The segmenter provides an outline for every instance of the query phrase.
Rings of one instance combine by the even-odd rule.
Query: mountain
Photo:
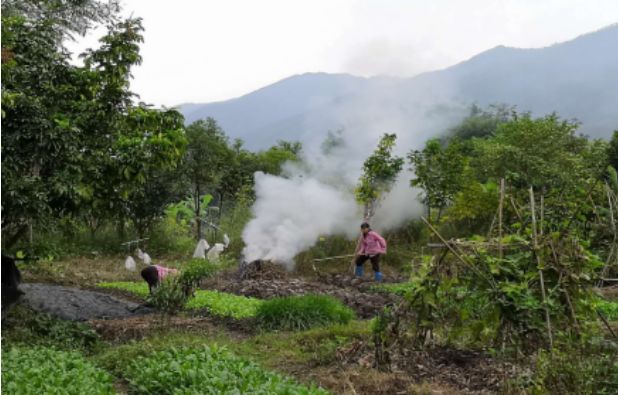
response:
[[[179,107],[188,123],[209,116],[215,118],[230,136],[243,138],[249,148],[265,148],[280,139],[303,141],[317,134],[323,136],[329,129],[369,127],[392,130],[401,133],[426,124],[427,128],[445,127],[464,112],[460,110],[474,102],[482,106],[497,103],[516,105],[519,110],[541,115],[556,111],[562,118],[575,118],[582,122],[581,132],[594,137],[608,137],[612,130],[618,129],[618,25],[613,25],[598,31],[577,37],[573,40],[538,49],[523,49],[500,46],[481,53],[468,60],[442,70],[426,73],[410,78],[375,77],[365,78],[344,74],[310,73],[293,76],[235,99],[207,104],[184,104]],[[419,122],[419,116],[426,118],[428,114],[436,118],[444,118],[443,124]],[[448,108],[460,111],[450,111],[451,116],[446,116]]]

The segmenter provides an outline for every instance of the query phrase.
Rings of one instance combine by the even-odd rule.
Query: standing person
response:
[[[355,275],[358,277],[362,277],[364,273],[363,264],[368,260],[370,260],[373,268],[375,281],[381,281],[383,278],[379,265],[380,257],[386,253],[386,240],[370,228],[369,224],[365,222],[361,224],[361,237],[357,252],[356,253],[356,266]]]

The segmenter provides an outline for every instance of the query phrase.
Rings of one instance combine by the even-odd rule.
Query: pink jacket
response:
[[[159,281],[161,281],[170,274],[177,274],[178,270],[177,269],[173,269],[157,265],[154,265],[157,270]]]
[[[386,253],[386,247],[387,247],[385,239],[378,234],[374,231],[370,231],[365,235],[361,235],[358,253],[365,255],[371,255],[382,254]]]

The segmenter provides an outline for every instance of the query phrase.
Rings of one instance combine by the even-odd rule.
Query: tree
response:
[[[612,140],[611,138],[609,145],[607,149],[607,153],[609,165],[610,165],[616,170],[618,170],[618,130],[617,130],[613,132]]]
[[[131,99],[134,95],[128,90],[131,67],[140,62],[139,45],[142,41],[140,19],[133,19],[112,24],[99,49],[86,52],[83,67],[70,65],[68,52],[60,45],[68,28],[61,26],[62,21],[44,12],[34,19],[12,8],[10,16],[2,16],[3,43],[12,54],[10,59],[2,64],[2,96],[11,99],[4,103],[2,123],[2,175],[3,229],[5,247],[10,247],[24,232],[28,224],[108,205],[111,210],[119,211],[120,202],[146,181],[147,174],[151,169],[173,167],[183,153],[185,141],[182,116],[175,110],[155,110],[143,105],[133,106]],[[86,12],[81,8],[75,13]]]
[[[390,190],[403,166],[404,159],[393,155],[392,151],[395,145],[397,134],[384,134],[380,140],[375,151],[363,164],[363,173],[360,178],[356,191],[356,197],[358,202],[364,205],[364,220],[369,221],[375,213],[379,200]]]
[[[189,142],[183,164],[183,168],[189,181],[196,222],[196,235],[198,239],[202,238],[202,208],[202,197],[208,193],[213,194],[218,193],[228,168],[233,167],[234,152],[229,146],[228,138],[214,119],[208,118],[204,120],[198,120],[187,127],[187,137]]]
[[[90,30],[102,24],[114,23],[117,19],[120,9],[119,2],[115,0],[102,1],[94,0],[3,0],[2,5],[2,17],[22,17],[37,24],[44,22],[54,22],[51,26],[58,34],[58,40],[73,39],[75,34],[84,35]]]
[[[332,154],[336,150],[341,147],[345,146],[345,141],[343,137],[343,128],[335,131],[328,131],[327,136],[321,145],[321,150],[323,154],[328,155]]]
[[[501,104],[491,105],[486,111],[475,105],[471,106],[469,115],[459,124],[450,130],[450,135],[463,140],[474,138],[482,138],[492,136],[497,130],[499,125],[509,121],[514,116],[515,112],[514,107]]]
[[[256,153],[257,170],[274,175],[280,175],[282,166],[285,162],[298,160],[298,157],[302,149],[302,144],[299,142],[295,142],[279,141],[276,145],[266,150]]]
[[[414,150],[407,155],[415,175],[411,182],[411,186],[422,188],[424,192],[423,200],[428,210],[428,218],[431,218],[431,209],[435,207],[438,211],[437,220],[439,220],[443,210],[450,204],[456,193],[460,191],[465,183],[464,172],[469,159],[464,155],[464,148],[459,139],[454,138],[443,144],[439,139],[429,140],[422,151]]]
[[[588,147],[587,139],[575,135],[578,126],[576,122],[561,120],[554,114],[534,119],[528,114],[517,116],[510,122],[504,123],[499,126],[494,138],[475,141],[475,148],[474,166],[477,170],[480,180],[505,178],[510,185],[523,188],[533,187],[538,190],[566,186],[583,177],[582,172],[588,171],[582,160],[582,154]]]

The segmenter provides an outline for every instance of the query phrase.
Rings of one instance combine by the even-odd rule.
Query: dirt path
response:
[[[31,283],[20,285],[20,289],[26,293],[21,300],[37,311],[44,312],[56,317],[63,319],[77,321],[83,321],[95,319],[122,318],[154,313],[154,310],[139,304],[114,297],[104,293],[56,285]]]

